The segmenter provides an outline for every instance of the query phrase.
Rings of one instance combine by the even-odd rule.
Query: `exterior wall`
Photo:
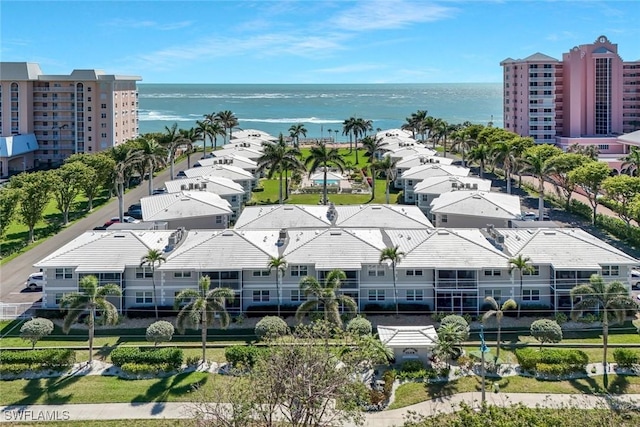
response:
[[[492,224],[497,228],[508,228],[509,221],[516,219],[515,217],[510,219],[496,218],[481,216],[476,216],[452,214],[447,214],[436,213],[431,215],[434,218],[433,223],[435,227],[468,228],[485,228],[488,224]],[[446,215],[446,222],[442,219]]]
[[[426,366],[430,365],[430,360],[432,353],[433,348],[417,347],[407,347],[405,348],[392,348],[396,364],[401,364],[404,362],[412,360],[419,360]]]
[[[176,229],[180,227],[184,227],[189,230],[190,229],[223,229],[227,228],[230,220],[230,214],[203,217],[187,218],[178,218],[167,220],[167,229]],[[221,222],[217,223],[216,217],[221,217]]]

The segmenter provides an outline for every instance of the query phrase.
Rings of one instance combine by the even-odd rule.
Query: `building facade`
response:
[[[577,46],[564,53],[561,60],[539,53],[520,59],[507,58],[499,64],[503,67],[503,111],[505,128],[520,135],[533,137],[537,143],[554,143],[564,148],[576,143],[582,145],[596,145],[603,156],[617,156],[628,153],[629,146],[617,140],[618,136],[640,129],[640,60],[626,63],[618,54],[618,46],[601,35],[593,43]]]
[[[0,68],[0,145],[11,143],[10,139],[26,135],[34,135],[38,145],[28,153],[22,150],[14,155],[0,158],[0,176],[40,167],[49,167],[59,165],[72,154],[99,152],[138,136],[138,100],[137,83],[142,77],[105,74],[102,70],[74,70],[68,75],[44,75],[38,64],[22,62],[1,62]]]

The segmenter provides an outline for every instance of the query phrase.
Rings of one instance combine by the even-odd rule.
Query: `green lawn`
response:
[[[169,377],[140,380],[125,380],[114,377],[100,376],[84,376],[23,380],[4,381],[0,382],[0,405],[60,404],[97,403],[142,402],[189,401],[192,397],[193,388],[198,385],[205,388],[214,381],[233,381],[232,377],[220,375],[213,376],[207,373],[193,372]]]
[[[608,380],[608,387],[604,386],[604,376],[564,381],[543,381],[519,376],[507,377],[497,381],[501,392],[518,393],[527,393],[572,394],[583,394],[610,393],[615,394],[640,393],[640,377],[628,376],[609,375]],[[388,409],[395,409],[400,408],[424,401],[453,394],[467,392],[481,392],[481,379],[477,377],[466,377],[455,381],[441,384],[407,383],[403,384],[397,389],[394,402]],[[494,380],[487,378],[486,383],[486,390],[492,393]]]

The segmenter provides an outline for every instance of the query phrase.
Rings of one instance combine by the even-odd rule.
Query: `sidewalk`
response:
[[[17,405],[0,407],[0,422],[37,421],[122,420],[141,419],[188,419],[191,403],[165,402],[145,403],[74,404],[54,405]],[[577,394],[498,393],[488,393],[486,395],[487,403],[498,406],[508,406],[520,403],[528,407],[559,408],[570,406],[588,409],[611,406],[611,397]],[[382,427],[399,426],[403,424],[405,415],[411,411],[427,416],[431,416],[441,413],[451,413],[462,403],[478,406],[482,395],[477,393],[463,393],[431,400],[399,409],[365,414],[365,427]],[[630,394],[615,398],[619,401],[634,403],[640,402],[640,394]]]

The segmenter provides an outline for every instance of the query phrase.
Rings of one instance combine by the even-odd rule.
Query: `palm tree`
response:
[[[164,147],[162,147],[152,136],[142,136],[136,139],[137,143],[138,141],[141,158],[141,162],[144,166],[145,173],[149,174],[148,183],[148,187],[149,195],[152,195],[153,191],[153,175],[156,168],[164,164],[164,160],[167,153]]]
[[[501,165],[505,173],[506,190],[507,194],[511,194],[511,173],[513,168],[517,161],[514,144],[510,141],[498,141],[491,146],[491,153],[494,166]]]
[[[423,136],[422,142],[425,143],[427,142],[424,138],[425,133],[427,135],[427,139],[431,138],[432,131],[435,127],[437,123],[437,119],[432,116],[426,116],[419,124],[419,131]],[[435,141],[434,143],[434,150],[435,148]]]
[[[451,148],[460,152],[462,159],[462,166],[466,168],[466,161],[465,159],[466,155],[478,142],[471,138],[466,130],[461,130],[454,133],[453,139],[453,143]]]
[[[491,154],[489,146],[481,143],[472,148],[469,152],[469,161],[478,163],[479,167],[479,172],[480,178],[483,178],[485,167],[491,156]]]
[[[440,326],[437,331],[438,337],[438,342],[433,352],[438,356],[443,358],[447,363],[449,367],[451,359],[457,355],[461,354],[460,346],[468,337],[468,331],[460,327],[460,325],[455,323],[448,323]]]
[[[354,134],[355,150],[355,161],[356,167],[359,167],[358,146],[358,136],[366,136],[367,132],[373,130],[372,121],[370,120],[366,120],[362,118],[357,118],[353,127],[352,132]]]
[[[571,316],[574,320],[582,315],[582,312],[586,310],[601,310],[602,316],[602,330],[603,350],[604,354],[603,359],[603,364],[606,374],[608,345],[609,319],[612,316],[617,323],[622,323],[625,319],[627,310],[637,310],[639,305],[629,296],[629,292],[623,283],[616,281],[605,283],[600,275],[593,274],[590,278],[589,284],[585,284],[579,285],[570,290],[572,298],[580,297],[580,301],[574,303]]]
[[[217,314],[219,317],[219,322],[222,328],[226,328],[230,322],[230,317],[225,306],[226,302],[233,302],[235,296],[233,290],[228,288],[218,288],[210,289],[210,281],[209,276],[202,276],[199,281],[199,290],[191,289],[186,289],[180,292],[175,298],[174,306],[176,310],[179,310],[176,321],[176,325],[178,330],[183,334],[186,327],[193,329],[201,328],[202,352],[202,362],[205,363],[206,357],[207,328],[213,326]]]
[[[496,356],[496,360],[499,359],[500,348],[501,340],[501,322],[505,311],[514,309],[519,306],[513,299],[509,299],[504,302],[501,306],[498,303],[493,297],[490,296],[485,298],[484,302],[492,307],[483,315],[482,319],[483,323],[493,316],[495,316],[497,324],[497,333]]]
[[[327,148],[326,144],[322,141],[311,147],[310,152],[305,161],[305,165],[310,175],[319,169],[322,168],[324,174],[323,179],[323,204],[327,205],[328,201],[327,194],[327,174],[329,166],[337,167],[342,174],[346,167],[344,160],[336,148]]]
[[[232,137],[232,129],[238,126],[239,122],[237,118],[233,112],[229,110],[220,111],[216,114],[216,118],[218,119],[225,129],[228,129],[228,140],[230,141]],[[227,141],[226,136],[226,131],[225,134],[225,142]]]
[[[281,281],[287,267],[287,262],[283,256],[279,256],[277,257],[271,256],[267,265],[269,271],[276,270],[276,281],[277,297],[278,301],[277,306],[277,315],[280,316],[281,312]]]
[[[405,253],[399,250],[399,246],[392,247],[387,247],[382,249],[379,260],[379,264],[387,261],[391,262],[393,278],[394,298],[396,316],[400,315],[399,314],[399,308],[397,290],[397,283],[396,270],[397,264],[401,261],[405,254]]]
[[[524,163],[523,172],[530,172],[538,178],[539,185],[538,186],[539,199],[538,204],[538,220],[542,222],[544,214],[544,186],[545,178],[554,172],[554,163],[550,160],[556,155],[562,153],[561,149],[548,145],[540,145],[528,149],[524,154],[523,161]]]
[[[304,276],[300,282],[300,289],[308,299],[299,306],[296,312],[296,320],[301,321],[304,316],[310,312],[318,310],[322,306],[324,310],[324,320],[329,323],[337,327],[342,328],[343,324],[340,315],[340,305],[355,313],[358,307],[356,302],[352,297],[337,293],[346,277],[345,271],[337,270],[333,270],[326,276],[324,286],[320,284],[316,278],[309,276]]]
[[[532,273],[536,270],[531,263],[531,259],[527,256],[523,256],[521,253],[517,257],[508,259],[508,263],[509,273],[511,273],[515,270],[519,271],[520,281],[520,285],[519,300],[517,317],[520,318],[520,314],[523,298],[523,275]]]
[[[349,137],[350,148],[350,152],[354,151],[353,150],[353,137],[354,129],[356,125],[356,120],[358,120],[354,117],[350,117],[349,119],[344,120],[343,125],[343,130],[342,134]]]
[[[307,134],[307,130],[304,125],[305,124],[298,123],[293,125],[289,128],[289,132],[291,137],[294,141],[295,147],[299,147],[299,138],[302,134],[305,138]],[[329,130],[329,135],[331,132],[331,130]]]
[[[112,174],[112,182],[114,186],[114,190],[118,199],[119,215],[120,221],[123,221],[124,211],[124,202],[125,184],[129,179],[134,168],[142,162],[142,155],[140,151],[133,149],[131,144],[122,144],[114,147],[108,152],[115,162],[115,167]]]
[[[162,138],[160,142],[161,146],[163,146],[167,153],[170,166],[170,172],[171,180],[175,178],[174,172],[174,168],[175,158],[178,148],[185,143],[181,133],[182,129],[178,129],[178,125],[174,122],[171,127],[165,126],[165,133]]]
[[[205,115],[205,120],[197,120],[195,129],[202,139],[203,143],[203,158],[206,158],[207,137],[211,137],[209,130],[210,130],[210,122],[206,119],[207,115]]]
[[[217,151],[217,137],[222,136],[226,138],[226,131],[224,126],[219,120],[215,120],[211,122],[208,128],[210,138],[212,141],[212,152]]]
[[[425,125],[425,121],[428,116],[428,110],[417,110],[416,112],[411,114],[411,116],[408,120],[412,125],[414,130],[413,133],[415,139],[415,133],[419,133],[421,136],[421,141],[424,142],[426,134],[428,130]]]
[[[154,249],[149,249],[148,253],[141,259],[140,267],[148,266],[151,270],[153,290],[153,301],[154,303],[155,317],[157,321],[159,317],[158,311],[157,296],[155,278],[155,269],[160,266],[164,262],[166,262],[166,258],[164,256],[162,251]]]
[[[375,163],[375,167],[376,169],[384,171],[385,175],[385,184],[386,204],[390,204],[390,188],[391,184],[395,179],[396,167],[399,159],[394,159],[389,156],[384,156],[382,160]]]
[[[632,147],[630,151],[626,156],[622,158],[623,162],[621,166],[621,170],[631,176],[635,176],[640,175],[640,148]]]
[[[84,312],[88,311],[87,323],[89,331],[89,365],[93,360],[93,343],[97,310],[99,310],[102,317],[102,323],[110,325],[115,325],[118,320],[118,310],[112,303],[107,300],[107,296],[122,296],[121,288],[115,284],[99,285],[98,279],[92,275],[81,277],[79,284],[79,288],[80,292],[74,292],[66,294],[62,299],[60,304],[61,310],[66,311],[63,323],[63,332],[69,333],[71,326],[76,323]]]
[[[268,168],[267,178],[271,179],[276,172],[279,173],[279,203],[283,205],[283,174],[285,170],[294,166],[298,168],[304,167],[298,158],[299,151],[295,148],[291,147],[287,147],[282,134],[280,133],[278,143],[263,143],[264,148],[263,153],[257,161],[258,165],[257,172],[261,172]]]
[[[187,169],[191,168],[191,161],[190,157],[194,150],[196,142],[202,139],[202,136],[199,129],[193,127],[189,129],[180,129],[180,133],[182,141],[186,148],[185,152],[187,153]]]
[[[384,142],[382,138],[377,138],[373,136],[368,136],[363,138],[361,142],[366,151],[366,156],[368,160],[370,169],[370,173],[372,181],[372,195],[371,200],[375,200],[376,174],[375,172],[376,168],[376,156],[383,151],[388,144]]]

